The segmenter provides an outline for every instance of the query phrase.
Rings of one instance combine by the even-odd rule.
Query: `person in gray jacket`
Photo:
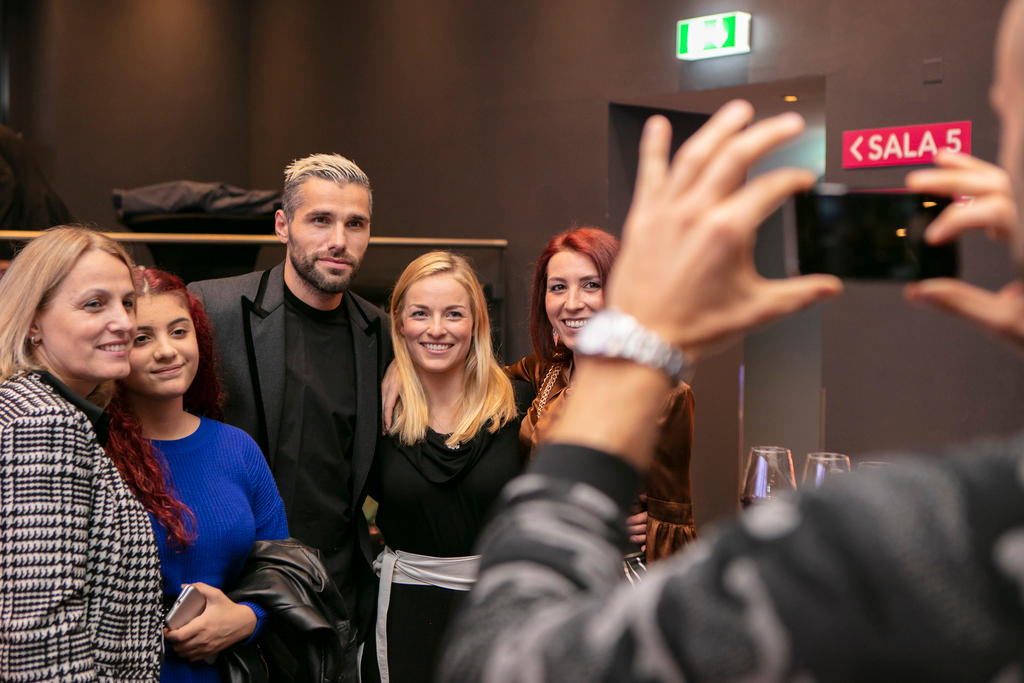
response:
[[[380,424],[380,378],[392,355],[383,311],[348,290],[369,244],[372,203],[369,179],[355,163],[339,155],[317,154],[294,161],[286,168],[282,207],[275,215],[275,234],[286,247],[286,261],[266,271],[190,284],[190,290],[202,300],[214,330],[226,394],[225,421],[248,432],[265,452],[286,508],[289,527],[294,536],[322,553],[325,565],[342,594],[357,626],[367,626],[376,594],[370,563],[372,556],[367,525],[361,509]]]
[[[606,291],[608,308],[591,318],[578,340],[576,389],[529,473],[507,485],[503,509],[484,532],[479,580],[451,634],[441,675],[443,681],[994,681],[1024,681],[1024,438],[983,442],[871,473],[838,479],[806,494],[748,510],[738,524],[708,536],[654,568],[636,588],[622,581],[618,552],[626,537],[624,522],[639,473],[650,464],[659,408],[681,369],[743,331],[840,292],[841,282],[825,274],[767,281],[756,273],[752,251],[758,224],[788,196],[814,183],[812,173],[780,168],[744,182],[752,165],[802,130],[801,118],[792,113],[751,124],[754,110],[744,101],[725,105],[669,162],[670,127],[661,116],[649,120],[642,137],[637,187],[624,230],[623,247]],[[1024,185],[1024,0],[1011,0],[1001,27],[992,100],[1002,125],[1000,163],[1009,173],[964,155],[940,154],[937,169],[915,172],[907,181],[913,189],[975,195],[975,204],[950,206],[929,229],[928,239],[941,242],[975,226],[1010,239],[1019,265],[1024,267],[1024,226],[1017,217]],[[909,287],[907,297],[964,315],[994,333],[1024,347],[1024,289],[1019,282],[994,294],[955,280],[934,280]]]

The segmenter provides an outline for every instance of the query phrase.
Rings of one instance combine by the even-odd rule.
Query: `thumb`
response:
[[[768,280],[764,290],[769,304],[763,308],[763,318],[757,322],[767,322],[774,319],[805,308],[819,301],[836,296],[842,291],[842,283],[836,276],[822,274],[814,274],[777,280]]]
[[[196,583],[195,586],[197,591],[201,593],[206,600],[208,604],[230,602],[230,598],[220,589],[204,583]]]
[[[925,304],[967,319],[996,334],[1005,334],[1024,323],[1021,317],[1024,312],[1024,289],[1019,282],[1012,282],[998,292],[991,292],[959,280],[948,278],[937,278],[909,284],[905,289],[905,297],[912,302]]]
[[[191,584],[195,590],[196,590],[206,597],[210,597],[217,589],[213,587],[208,584],[201,582],[196,582]]]
[[[904,294],[908,301],[924,304],[983,323],[987,318],[991,306],[998,296],[994,293],[953,278],[935,278],[914,283],[910,283],[905,287]]]

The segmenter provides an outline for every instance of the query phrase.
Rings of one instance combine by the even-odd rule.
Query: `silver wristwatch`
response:
[[[606,308],[590,318],[577,338],[576,351],[583,355],[619,358],[656,368],[664,372],[676,383],[689,379],[692,368],[682,351],[672,346],[655,333],[642,326],[634,317],[617,309]]]

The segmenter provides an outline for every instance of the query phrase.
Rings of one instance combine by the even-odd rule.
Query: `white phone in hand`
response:
[[[202,613],[206,606],[206,597],[191,584],[186,585],[168,612],[165,618],[165,623],[170,630],[180,628]]]

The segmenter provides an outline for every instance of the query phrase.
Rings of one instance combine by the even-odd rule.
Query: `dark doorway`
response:
[[[802,464],[803,454],[820,446],[821,385],[821,312],[814,309],[758,332],[702,361],[693,383],[696,405],[692,473],[696,519],[699,527],[719,518],[732,516],[737,511],[739,466],[744,452],[753,443],[776,443],[792,448],[795,459]],[[794,108],[806,117],[807,131],[799,140],[772,155],[752,170],[752,176],[781,166],[801,166],[823,175],[825,166],[825,80],[821,77],[669,94],[609,105],[609,225],[621,226],[628,210],[635,182],[639,139],[644,121],[653,114],[666,115],[673,127],[672,153],[720,106],[735,97],[751,101],[759,119]],[[755,258],[759,272],[766,277],[784,277],[784,235],[780,212],[768,218],[759,230]],[[797,103],[785,101],[786,95],[797,97]]]
[[[611,103],[609,107],[608,224],[612,229],[621,230],[630,204],[635,183],[638,158],[638,145],[643,126],[647,119],[654,115],[659,114],[668,118],[673,128],[672,153],[709,118],[709,114],[688,112],[670,109]]]

